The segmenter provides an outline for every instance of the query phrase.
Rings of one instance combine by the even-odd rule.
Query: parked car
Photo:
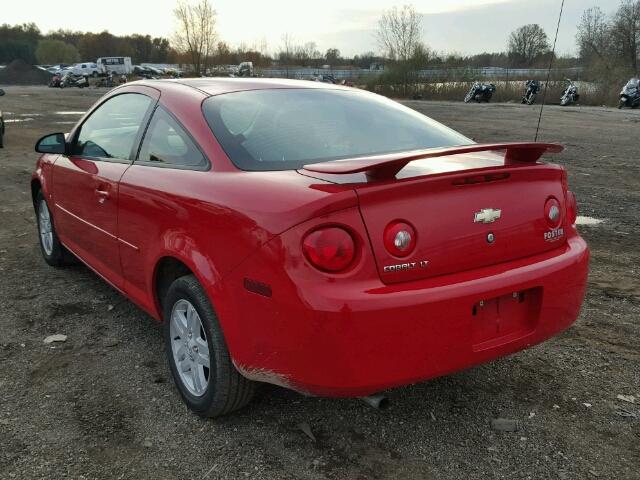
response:
[[[585,292],[589,253],[575,226],[576,202],[563,167],[538,161],[542,154],[562,151],[561,145],[541,143],[480,144],[404,106],[373,93],[324,83],[268,79],[205,78],[176,81],[139,81],[111,90],[67,133],[48,134],[36,143],[39,158],[31,182],[42,256],[49,265],[60,266],[77,257],[154,318],[163,322],[166,355],[178,390],[187,405],[203,417],[231,412],[249,402],[257,381],[276,384],[311,395],[355,398],[449,373],[533,346],[568,328],[577,317]]]
[[[62,70],[70,66],[66,64],[57,64],[47,68],[47,71],[49,71],[49,73],[56,74],[60,72]]]
[[[84,63],[78,63],[71,66],[68,71],[70,71],[73,75],[82,76],[90,76],[97,77],[101,72],[98,66],[98,64],[90,62],[86,62]]]
[[[5,126],[3,114],[1,110],[0,111],[0,148],[4,148],[4,140]],[[0,89],[0,96],[4,96],[6,92],[2,89]]]
[[[148,65],[141,65],[141,67],[147,70],[151,75],[158,76],[164,75],[165,73],[163,69]]]
[[[151,70],[145,67],[143,67],[139,65],[134,65],[133,67],[133,71],[132,73],[139,75],[150,75],[152,74]]]

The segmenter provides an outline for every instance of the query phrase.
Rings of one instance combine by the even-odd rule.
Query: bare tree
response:
[[[294,44],[294,39],[291,34],[287,33],[283,33],[281,37],[281,45],[277,55],[279,60],[280,64],[284,64],[286,69],[286,77],[289,78],[289,66],[293,58],[295,49]]]
[[[547,36],[543,29],[537,24],[529,24],[520,27],[510,34],[508,42],[508,52],[510,57],[517,61],[529,66],[540,56],[548,52],[549,46]]]
[[[322,55],[318,49],[317,48],[317,44],[314,42],[306,42],[302,47],[306,57],[308,60],[312,60],[320,58]]]
[[[262,35],[260,38],[255,40],[252,45],[252,49],[258,52],[264,57],[268,56],[268,44],[267,39],[265,35]]]
[[[379,21],[378,25],[377,38],[384,55],[391,60],[405,62],[412,58],[417,47],[421,41],[421,33],[420,17],[412,5],[405,5],[399,8],[395,7],[385,12]]]
[[[640,0],[624,0],[613,18],[611,24],[611,35],[613,43],[623,61],[634,74],[638,73],[638,57],[640,53]]]
[[[196,73],[206,72],[210,59],[215,54],[217,36],[216,29],[216,13],[209,0],[200,0],[196,3],[189,3],[185,0],[179,0],[177,6],[174,10],[174,14],[178,23],[178,28],[174,35],[174,43],[177,50],[186,55]]]
[[[325,54],[325,58],[326,62],[330,65],[336,65],[340,58],[340,53],[339,49],[335,48],[328,48]]]
[[[599,7],[593,7],[584,11],[577,29],[576,40],[579,48],[580,56],[583,60],[590,61],[595,57],[601,61],[607,63],[605,54],[608,48],[609,40],[609,28],[605,14]]]
[[[317,49],[315,42],[307,42],[302,45],[295,45],[293,48],[293,57],[298,64],[303,65],[309,65],[315,60],[317,61],[321,57],[321,53]]]

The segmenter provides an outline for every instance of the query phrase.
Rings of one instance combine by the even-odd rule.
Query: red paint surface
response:
[[[493,153],[457,154],[435,167],[408,164],[395,179],[367,183],[366,176],[307,172],[245,172],[237,170],[222,151],[204,120],[200,107],[207,95],[256,88],[299,88],[304,82],[195,80],[196,89],[177,82],[137,82],[110,92],[107,96],[126,91],[150,94],[176,116],[210,160],[211,171],[192,171],[42,154],[34,174],[51,206],[56,228],[63,243],[103,277],[157,319],[161,319],[154,283],[158,264],[165,256],[178,259],[190,268],[204,286],[219,317],[234,363],[253,378],[280,383],[311,394],[355,397],[449,373],[529,347],[566,329],[577,317],[585,291],[589,253],[566,212],[568,195],[561,167],[541,164],[507,165]],[[355,257],[344,271],[329,274],[312,266],[301,249],[306,234],[324,226],[339,226],[347,230],[355,242]],[[397,220],[409,222],[416,230],[416,246],[407,258],[394,258],[384,246],[384,227]],[[551,196],[560,199],[563,235],[546,242],[545,200]],[[502,209],[502,218],[491,224],[473,223],[474,213],[484,208]],[[427,266],[385,273],[386,265],[427,260]],[[487,243],[487,233],[495,234],[495,243]]]

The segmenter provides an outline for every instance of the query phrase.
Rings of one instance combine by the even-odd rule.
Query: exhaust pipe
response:
[[[386,396],[379,394],[364,397],[360,397],[361,400],[370,406],[376,409],[381,410],[386,409],[389,405],[389,401]]]

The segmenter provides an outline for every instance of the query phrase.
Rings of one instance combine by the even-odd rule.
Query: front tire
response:
[[[64,266],[73,263],[73,256],[60,242],[55,229],[53,218],[41,191],[37,194],[35,203],[36,207],[37,223],[40,249],[43,257],[47,264],[56,267]]]
[[[255,383],[240,375],[232,363],[225,340],[216,315],[205,291],[193,275],[188,275],[176,279],[171,285],[163,302],[165,349],[170,369],[179,392],[187,406],[197,414],[204,417],[214,417],[226,414],[243,407],[251,400],[255,389]]]

